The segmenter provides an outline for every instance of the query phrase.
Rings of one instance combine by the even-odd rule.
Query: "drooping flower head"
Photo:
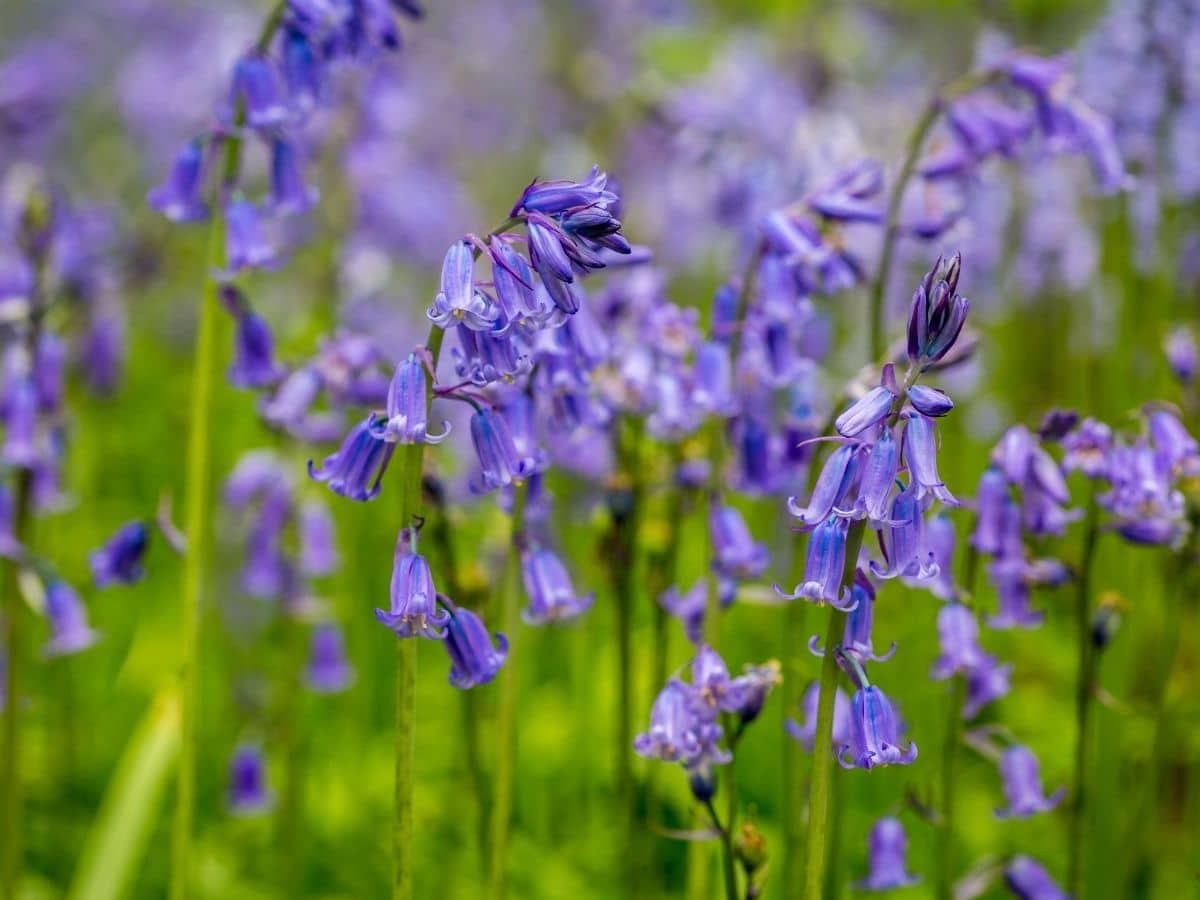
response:
[[[396,446],[384,440],[381,426],[372,414],[352,429],[337,452],[326,457],[319,470],[310,459],[308,466],[309,475],[317,481],[324,482],[334,493],[352,500],[366,501],[378,496],[382,479]]]
[[[999,764],[1004,783],[1005,794],[1008,801],[1008,808],[996,810],[997,816],[1003,818],[1024,818],[1054,809],[1065,795],[1065,788],[1061,788],[1047,797],[1044,792],[1037,758],[1029,748],[1018,745],[1005,749]]]
[[[112,584],[132,584],[140,580],[144,574],[143,560],[148,544],[149,532],[144,522],[136,521],[123,525],[106,544],[90,554],[89,561],[96,586],[102,588]]]
[[[469,609],[457,608],[453,612],[448,623],[444,645],[451,660],[450,683],[460,689],[468,689],[491,681],[503,666],[508,653],[508,641],[503,634],[495,634],[495,643],[481,619]]]
[[[45,601],[45,614],[51,629],[51,638],[44,648],[44,653],[49,657],[70,655],[86,649],[96,643],[97,635],[88,624],[85,609],[79,596],[71,586],[61,581],[53,581],[46,586]]]
[[[903,765],[912,763],[917,758],[917,745],[911,742],[907,748],[900,747],[899,726],[895,712],[890,701],[876,685],[868,685],[859,689],[855,695],[850,720],[850,733],[849,742],[840,748],[838,758],[843,767],[870,769],[876,767],[896,764]]]
[[[376,617],[399,637],[405,638],[419,636],[439,640],[445,637],[449,614],[438,607],[437,594],[428,564],[423,556],[409,549],[410,544],[407,532],[403,529],[397,542],[395,562],[391,581],[389,610],[375,609]]]
[[[594,602],[594,594],[579,596],[574,589],[569,575],[561,560],[552,550],[543,547],[527,551],[522,554],[522,570],[524,583],[529,603],[522,612],[522,617],[528,624],[537,625],[574,618],[586,612]]]
[[[261,748],[257,745],[246,743],[236,749],[230,762],[228,801],[230,809],[233,813],[240,815],[250,815],[263,812],[270,808],[273,799],[266,782],[265,762]]]
[[[306,681],[310,689],[318,693],[339,693],[349,687],[354,677],[354,672],[346,658],[343,635],[340,628],[332,622],[315,625],[312,634],[311,645],[308,665],[306,669]]]
[[[917,883],[920,879],[907,871],[906,858],[908,841],[903,825],[898,819],[889,816],[878,820],[872,828],[868,842],[869,874],[856,885],[867,890],[882,891],[905,887]]]

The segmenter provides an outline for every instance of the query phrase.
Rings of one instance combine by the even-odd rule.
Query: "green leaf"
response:
[[[152,832],[166,784],[179,748],[180,710],[177,689],[173,686],[160,691],[128,743],[104,796],[99,813],[86,839],[68,898],[72,900],[116,900],[127,895]]]

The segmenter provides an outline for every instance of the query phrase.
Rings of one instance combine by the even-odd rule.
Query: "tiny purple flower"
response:
[[[451,615],[444,644],[452,663],[449,677],[450,683],[458,689],[468,689],[491,681],[503,666],[507,657],[508,643],[505,635],[496,633],[494,646],[492,638],[482,620],[469,609],[457,608]]]
[[[101,588],[117,583],[129,585],[141,580],[144,574],[143,561],[148,542],[149,533],[144,523],[139,520],[123,525],[106,544],[89,555],[89,563],[97,587]]]
[[[1055,883],[1043,866],[1027,856],[1019,855],[1012,859],[1004,873],[1005,882],[1010,891],[1021,900],[1070,900],[1070,896]]]
[[[819,699],[819,683],[814,681],[807,688],[802,702],[805,719],[803,726],[792,718],[786,719],[785,726],[788,734],[803,745],[807,751],[812,752],[815,739]],[[850,700],[841,688],[836,688],[831,739],[831,749],[835,751],[850,739]]]
[[[237,273],[250,268],[262,268],[270,265],[275,260],[275,250],[267,238],[256,208],[249,200],[236,199],[227,203],[225,210],[226,226],[226,265],[229,272]]]
[[[734,507],[722,505],[714,508],[710,516],[710,531],[715,557],[713,564],[718,573],[726,578],[738,580],[753,578],[763,573],[769,561],[769,553],[765,543],[754,541],[740,511]]]
[[[800,519],[803,530],[809,530],[826,521],[835,508],[843,505],[847,496],[858,481],[861,465],[861,445],[847,444],[840,447],[829,457],[818,478],[806,507],[800,507],[795,496],[788,499],[788,508],[791,515]]]
[[[577,595],[564,565],[557,555],[547,548],[540,548],[522,553],[522,572],[529,604],[522,612],[522,618],[527,624],[536,625],[565,620],[579,616],[590,608],[594,600],[594,594]]]
[[[870,833],[868,844],[869,875],[856,884],[860,888],[876,891],[892,890],[916,884],[920,879],[906,871],[907,837],[901,821],[893,817],[884,817],[876,822]]]
[[[839,415],[835,421],[836,430],[845,437],[855,437],[880,423],[888,415],[896,395],[887,387],[881,385],[873,388]]]
[[[236,66],[233,79],[233,106],[242,110],[247,124],[254,128],[269,129],[283,124],[290,115],[278,73],[271,62],[257,52],[241,57]]]
[[[150,191],[147,197],[149,205],[173,222],[199,221],[206,217],[208,209],[203,197],[204,183],[204,149],[201,141],[193,140],[184,145],[177,157],[166,181]]]
[[[266,321],[247,309],[238,312],[234,348],[234,359],[228,371],[228,379],[233,386],[244,388],[262,388],[274,385],[283,376],[283,369],[275,362],[273,337]]]
[[[912,386],[907,393],[909,401],[917,412],[927,417],[936,418],[945,416],[955,407],[950,397],[941,390],[923,385],[918,384]]]
[[[671,679],[656,698],[651,713],[651,721],[648,731],[637,736],[634,742],[634,750],[642,757],[682,763],[690,767],[704,760],[721,764],[729,762],[733,757],[716,746],[722,735],[722,728],[703,713],[704,708],[692,687],[676,679]]]
[[[306,670],[306,682],[310,689],[317,693],[327,694],[340,693],[349,687],[353,680],[354,673],[346,658],[342,631],[336,624],[330,623],[317,624],[313,629],[309,660]]]
[[[85,609],[79,596],[71,586],[61,581],[52,581],[46,587],[44,612],[51,629],[51,638],[43,649],[46,657],[56,657],[74,654],[90,647],[97,641],[97,635],[88,625]]]
[[[978,621],[970,608],[960,603],[948,603],[939,610],[937,624],[941,654],[932,666],[931,677],[937,680],[944,680],[956,674],[965,674],[985,664],[985,655],[978,642],[979,634]]]
[[[963,718],[967,720],[974,718],[985,706],[1007,695],[1011,689],[1011,675],[1013,666],[1009,664],[1000,665],[994,656],[985,655],[981,664],[967,673],[967,696],[963,709]]]
[[[334,493],[352,500],[364,502],[374,498],[380,491],[382,478],[396,446],[383,440],[376,418],[373,414],[352,429],[337,452],[326,457],[319,470],[310,459],[307,465],[310,477],[327,485]]]
[[[708,588],[707,580],[701,577],[688,591],[683,592],[674,586],[667,589],[659,598],[658,602],[669,614],[681,622],[688,640],[695,645],[701,640],[707,604]]]
[[[839,750],[838,761],[845,768],[871,768],[895,764],[904,765],[912,763],[917,758],[917,745],[913,742],[906,748],[899,747],[899,731],[895,713],[890,701],[879,688],[873,685],[868,685],[856,691],[850,722],[850,740]]]
[[[243,744],[237,748],[231,760],[229,777],[228,800],[230,810],[237,815],[251,815],[264,812],[271,806],[272,798],[266,784],[265,764],[261,748],[253,744]]]
[[[465,241],[457,241],[448,249],[443,262],[439,291],[432,306],[427,313],[430,320],[440,327],[445,328],[455,324],[460,324],[473,330],[494,331],[501,311],[481,293],[474,289],[474,259],[471,247]]]
[[[304,504],[300,511],[297,524],[299,547],[299,567],[302,574],[311,577],[323,577],[331,574],[338,568],[339,560],[336,545],[333,521],[328,507],[322,502],[313,500]]]
[[[816,603],[828,603],[838,609],[845,611],[852,610],[855,602],[852,590],[841,587],[845,559],[848,524],[845,519],[835,517],[826,520],[811,533],[808,544],[804,580],[791,594],[785,594],[776,584],[775,589],[780,595],[789,599],[805,598]]]
[[[902,454],[917,490],[917,500],[932,495],[946,505],[957,506],[958,502],[948,490],[938,473],[936,444],[933,420],[915,412],[904,413],[906,421],[904,433]]]
[[[451,430],[449,422],[443,422],[443,431],[439,434],[430,434],[427,429],[427,388],[425,364],[415,352],[398,364],[389,385],[387,397],[387,417],[381,437],[387,442],[404,444],[419,443],[437,444],[446,438]]]
[[[483,408],[473,414],[470,424],[471,435],[480,468],[469,484],[474,493],[486,493],[511,484],[521,484],[539,469],[538,459],[532,456],[520,454],[505,418],[495,410]]]
[[[1025,818],[1052,810],[1060,803],[1065,793],[1065,788],[1061,788],[1049,797],[1044,794],[1037,757],[1027,747],[1016,745],[1005,750],[999,764],[1004,783],[1004,789],[1008,804],[1007,809],[996,809],[996,815],[1001,818]]]
[[[318,202],[318,190],[305,182],[303,172],[295,146],[290,142],[277,137],[272,143],[271,176],[271,208],[279,215],[297,215],[305,213]]]
[[[449,614],[438,608],[437,596],[429,566],[423,556],[410,551],[407,530],[403,530],[398,538],[390,591],[390,610],[375,609],[376,617],[399,637],[405,638],[419,636],[439,640],[445,637]]]

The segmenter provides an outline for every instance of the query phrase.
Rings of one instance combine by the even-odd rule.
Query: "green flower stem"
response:
[[[801,886],[800,870],[804,829],[803,816],[803,804],[800,799],[803,781],[800,777],[803,755],[801,745],[783,728],[781,739],[783,743],[782,793],[783,797],[783,827],[782,882],[785,896],[789,898],[799,897]],[[781,656],[783,667],[783,709],[789,714],[798,708],[802,699],[801,682],[802,673],[801,654],[805,644],[805,633],[809,604],[802,600],[793,600],[786,607]],[[798,547],[791,564],[791,578],[785,583],[788,587],[802,579],[805,557]]]
[[[396,900],[410,900],[413,896],[413,820],[412,801],[413,763],[415,751],[415,691],[417,660],[416,638],[398,640],[397,647],[393,858],[394,872],[392,897]],[[425,443],[404,444],[400,449],[400,514],[401,528],[417,527],[423,519],[423,498],[422,485]],[[431,370],[436,373],[445,334],[443,329],[432,325],[426,343]],[[431,376],[426,383],[426,413],[428,417],[433,398],[434,380]]]
[[[180,746],[176,801],[172,835],[172,859],[169,898],[183,900],[190,894],[192,865],[192,835],[195,798],[196,726],[199,685],[198,656],[201,637],[201,601],[210,546],[210,507],[212,400],[218,362],[217,334],[220,311],[219,285],[214,274],[226,266],[225,223],[220,204],[215,204],[208,240],[208,273],[202,298],[195,349],[185,493],[187,550],[184,559],[181,619],[180,697],[181,701]],[[226,172],[237,168],[227,155]]]
[[[498,678],[500,692],[497,712],[495,744],[497,748],[489,848],[488,897],[492,900],[505,900],[508,884],[507,878],[508,848],[511,828],[516,750],[515,714],[516,698],[516,678],[514,645],[518,623],[518,602],[520,591],[520,546],[523,539],[527,493],[526,485],[516,485],[513,491],[511,545],[500,592],[497,612],[499,621],[510,642],[508,659]]]
[[[805,900],[821,900],[823,894],[828,832],[830,824],[830,799],[834,760],[831,749],[834,703],[838,671],[834,648],[840,643],[844,624],[844,613],[831,607],[825,642],[826,651],[821,670],[817,721],[813,747],[813,763],[809,802],[809,821],[806,845]],[[852,584],[865,531],[865,519],[852,523],[847,539],[846,556],[841,582],[843,588]]]
[[[1091,632],[1092,604],[1091,570],[1099,534],[1098,509],[1094,490],[1088,499],[1082,550],[1076,587],[1076,604],[1078,659],[1076,693],[1076,739],[1074,763],[1074,793],[1069,813],[1068,863],[1067,890],[1072,896],[1083,897],[1083,878],[1085,855],[1086,800],[1088,773],[1090,762],[1090,726],[1095,684],[1097,656],[1093,645]]]
[[[906,152],[896,182],[891,191],[885,218],[879,268],[871,290],[869,310],[870,328],[870,359],[881,360],[886,349],[884,341],[886,321],[884,305],[900,227],[900,212],[905,191],[915,172],[924,144],[947,104],[955,98],[995,80],[1000,76],[997,71],[988,69],[977,73],[971,73],[945,86],[930,99],[909,136]]]
[[[615,730],[615,758],[620,828],[624,842],[622,857],[626,893],[634,891],[638,846],[635,836],[637,814],[632,765],[633,617],[638,583],[636,569],[642,506],[645,488],[640,455],[643,434],[640,420],[617,422],[616,454],[619,464],[617,482],[610,490],[610,510],[612,517],[610,540],[610,569],[615,602],[617,637],[617,726]]]
[[[962,711],[967,696],[967,684],[964,675],[955,675],[951,682],[941,769],[941,818],[937,850],[936,889],[938,900],[952,900],[954,893],[954,827],[956,807],[956,767],[958,748],[961,743],[963,726]],[[965,590],[961,602],[969,606],[973,600],[979,557],[978,550],[972,545],[968,545],[961,584]]]
[[[5,900],[15,900],[19,894],[23,857],[21,755],[20,736],[22,667],[24,662],[24,635],[22,630],[25,611],[19,584],[20,562],[9,558],[4,565],[3,600],[4,657],[0,662],[6,663],[4,695],[0,712],[4,720],[2,749],[0,759],[0,887]],[[33,471],[23,467],[15,471],[12,529],[15,540],[29,552],[31,540]],[[44,252],[34,257],[36,277],[30,304],[28,326],[24,334],[24,348],[28,359],[32,360],[41,334],[45,306],[41,291],[45,266]],[[32,204],[27,215],[34,217],[39,214]]]
[[[179,670],[181,707],[180,746],[176,804],[171,837],[171,872],[168,896],[172,900],[187,900],[191,887],[193,822],[195,801],[196,726],[199,685],[198,657],[201,637],[201,601],[209,552],[211,513],[210,505],[212,401],[217,368],[220,288],[216,275],[227,268],[226,229],[222,199],[236,183],[241,167],[243,140],[240,131],[245,119],[245,107],[240,103],[235,113],[235,128],[225,139],[220,182],[215,186],[212,217],[207,239],[206,270],[195,345],[185,487],[187,551],[184,562],[181,610],[181,656]],[[281,24],[286,4],[276,4],[263,26],[256,44],[260,50],[267,48]]]

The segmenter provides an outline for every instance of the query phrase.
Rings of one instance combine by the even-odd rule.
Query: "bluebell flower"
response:
[[[985,654],[980,664],[967,672],[967,694],[962,713],[964,719],[969,720],[975,717],[984,707],[1008,694],[1011,689],[1011,675],[1013,667],[1011,664],[1000,664],[994,656]]]
[[[1005,750],[999,764],[1004,783],[1005,794],[1008,801],[1008,808],[995,810],[999,818],[1024,818],[1052,810],[1060,803],[1066,791],[1062,788],[1049,796],[1044,795],[1037,757],[1026,747],[1017,745]]]
[[[900,576],[924,580],[937,575],[939,571],[938,563],[924,541],[924,513],[914,488],[911,484],[894,498],[888,522],[879,534],[879,543],[884,556],[885,566],[880,566],[872,560],[870,567],[873,574],[880,578],[888,579]]]
[[[492,638],[482,620],[470,610],[463,608],[456,608],[450,618],[444,643],[452,663],[449,678],[451,684],[460,689],[468,689],[491,681],[506,662],[508,642],[504,635],[496,633],[494,646]]]
[[[1183,384],[1190,385],[1195,381],[1197,371],[1200,366],[1200,352],[1194,334],[1187,326],[1178,326],[1168,333],[1164,342],[1165,355],[1171,370],[1176,379]]]
[[[463,241],[457,241],[448,249],[443,262],[439,291],[435,298],[433,306],[427,312],[429,319],[440,327],[446,328],[454,324],[460,324],[473,330],[492,331],[497,327],[500,310],[474,287],[474,259],[471,247]]]
[[[1053,880],[1043,866],[1027,856],[1018,855],[1011,860],[1004,872],[1005,883],[1014,895],[1022,900],[1070,900],[1070,895],[1059,887]]]
[[[273,395],[264,397],[259,408],[264,420],[274,426],[292,432],[298,429],[302,430],[309,418],[309,413],[319,396],[323,386],[322,376],[315,367],[306,366],[295,370],[283,379]]]
[[[401,638],[420,636],[439,640],[445,637],[450,615],[438,607],[437,594],[428,564],[423,556],[409,550],[407,531],[403,529],[398,540],[390,588],[390,608],[386,611],[376,608],[376,618]]]
[[[760,665],[746,665],[743,669],[743,673],[733,680],[740,696],[740,704],[733,710],[742,724],[748,724],[757,719],[761,712],[768,694],[777,686],[783,682],[780,663],[776,660],[770,660]]]
[[[919,384],[912,386],[908,392],[908,400],[916,411],[927,417],[935,418],[947,415],[954,407],[953,402],[949,396],[938,389]]]
[[[956,674],[965,674],[985,664],[985,655],[978,642],[979,626],[975,615],[970,608],[960,603],[948,603],[938,611],[937,625],[941,654],[933,664],[931,677],[937,680],[944,680]]]
[[[661,607],[681,622],[686,636],[691,643],[698,644],[702,638],[704,621],[707,605],[708,587],[706,579],[700,578],[685,592],[672,585],[657,599]]]
[[[310,477],[327,485],[334,493],[352,500],[367,501],[379,494],[382,479],[396,446],[385,441],[382,436],[382,429],[372,413],[367,418],[352,429],[337,452],[326,457],[319,470],[310,459],[307,465]]]
[[[306,683],[313,692],[326,694],[339,693],[347,689],[354,679],[354,672],[346,658],[342,631],[335,623],[319,623],[313,628],[309,659],[306,669]]]
[[[240,815],[250,815],[265,812],[272,805],[272,796],[266,784],[265,762],[259,745],[246,743],[237,748],[230,762],[228,801],[230,809],[233,813]]]
[[[850,721],[850,740],[839,750],[838,759],[844,768],[862,768],[867,769],[894,764],[903,765],[912,763],[917,758],[917,745],[913,742],[906,748],[900,748],[898,723],[890,701],[879,688],[873,685],[866,685],[855,693]]]
[[[656,699],[652,709],[649,729],[635,738],[634,749],[640,756],[671,762],[680,762],[689,767],[695,766],[703,761],[720,764],[728,763],[733,757],[717,745],[723,735],[721,727],[710,717],[692,687],[676,679],[670,679]]]
[[[851,589],[841,584],[844,569],[848,528],[847,520],[834,516],[819,525],[810,535],[807,551],[804,581],[796,586],[792,594],[785,594],[776,584],[775,589],[780,595],[789,599],[805,598],[818,604],[827,603],[844,612],[854,608],[855,599]]]
[[[317,203],[319,194],[316,188],[306,183],[298,154],[293,143],[281,138],[275,138],[272,142],[271,177],[271,207],[277,214],[292,215],[305,213]]]
[[[711,510],[709,524],[714,556],[713,567],[724,577],[737,580],[750,579],[762,574],[769,561],[769,552],[765,543],[754,541],[740,511],[734,507],[718,504]]]
[[[97,635],[88,624],[85,609],[79,596],[71,586],[64,582],[55,580],[46,585],[44,612],[51,629],[51,638],[44,647],[46,657],[56,657],[74,654],[90,647],[97,641]]]
[[[33,355],[32,375],[37,397],[39,412],[48,417],[53,417],[61,411],[64,388],[63,382],[64,368],[66,360],[66,346],[60,337],[53,332],[43,331],[39,336]]]
[[[881,385],[873,388],[839,415],[835,421],[835,427],[840,434],[847,437],[856,437],[884,420],[890,411],[896,395],[888,387]]]
[[[188,142],[180,151],[165,182],[149,191],[147,198],[149,205],[173,222],[201,221],[208,214],[208,207],[204,197],[204,170],[205,156],[203,143],[197,139]]]
[[[893,436],[891,428],[885,427],[870,449],[862,468],[862,474],[854,509],[851,513],[857,517],[865,515],[873,528],[877,529],[889,521],[891,513],[889,501],[899,468],[899,447]]]
[[[873,608],[876,597],[875,588],[861,569],[856,569],[852,590],[854,606],[846,615],[843,639],[839,649],[862,664],[872,661],[877,662],[887,661],[895,654],[897,647],[893,640],[888,651],[881,655],[875,653],[872,640],[873,618]],[[814,634],[809,643],[810,652],[822,657],[826,651],[821,649],[819,645],[820,637]]]
[[[489,243],[489,252],[492,262],[493,292],[506,320],[530,329],[541,328],[549,322],[555,309],[548,295],[535,290],[537,282],[525,258],[500,236],[493,236]]]
[[[813,681],[806,690],[802,702],[805,719],[803,725],[790,717],[785,720],[785,727],[789,735],[803,745],[811,753],[813,749],[817,722],[819,699],[819,682]],[[833,721],[831,735],[831,749],[835,751],[850,739],[850,701],[845,692],[839,687],[835,692]]]
[[[2,401],[0,405],[0,417],[5,427],[4,441],[0,456],[5,465],[17,468],[33,468],[39,460],[38,439],[38,403],[35,383],[27,372],[15,373],[8,371],[6,375]]]
[[[1044,619],[1044,613],[1034,611],[1031,607],[1031,591],[1023,566],[1007,559],[1002,559],[988,566],[989,579],[996,589],[998,598],[998,611],[986,621],[992,629],[1033,628],[1040,626]]]
[[[883,221],[883,210],[877,199],[883,185],[882,167],[872,160],[862,160],[838,173],[831,181],[812,192],[805,201],[808,207],[826,219],[841,222],[859,222],[877,225]]]
[[[881,891],[897,889],[917,883],[921,879],[907,872],[906,858],[908,840],[900,820],[890,816],[879,819],[871,829],[868,844],[869,875],[857,883],[857,887],[868,890]]]
[[[580,208],[593,208],[608,209],[619,201],[618,194],[608,189],[608,175],[594,166],[583,182],[574,182],[569,180],[533,181],[524,190],[510,212],[510,216],[515,217],[522,213],[535,212],[556,215]]]
[[[969,310],[969,301],[957,293],[961,261],[957,253],[946,265],[940,257],[925,276],[915,293],[911,304],[907,335],[907,353],[910,363],[926,368],[946,356],[959,337]]]
[[[289,118],[289,109],[279,75],[273,63],[262,54],[252,53],[244,56],[237,63],[233,76],[231,101],[234,108],[243,110],[246,123],[253,128],[268,129],[280,126]]]
[[[1005,526],[1008,519],[1006,510],[1012,502],[1009,493],[1008,483],[1001,471],[993,466],[988,468],[981,477],[976,499],[976,526],[971,538],[971,544],[981,553],[992,555],[998,554],[1003,550]]]
[[[1076,429],[1061,440],[1064,451],[1062,469],[1067,472],[1078,471],[1090,478],[1103,477],[1107,472],[1109,461],[1109,453],[1114,443],[1112,429],[1106,424],[1090,417],[1083,420]]]
[[[236,199],[227,203],[225,208],[226,228],[226,264],[229,272],[236,273],[251,268],[262,268],[270,265],[275,260],[275,249],[268,240],[262,226],[257,209],[249,200]]]
[[[903,414],[906,424],[904,431],[902,454],[916,488],[916,500],[932,495],[946,505],[955,506],[959,503],[946,487],[938,473],[937,464],[937,455],[933,421],[919,413],[909,412]]]
[[[955,600],[961,595],[954,580],[953,565],[956,537],[955,527],[949,516],[940,514],[927,519],[924,526],[924,550],[938,566],[938,572],[924,586],[936,597],[943,600]],[[917,586],[909,579],[905,581],[912,586]]]
[[[521,484],[539,469],[538,460],[534,456],[521,454],[516,446],[508,425],[503,416],[494,410],[483,408],[473,414],[470,425],[472,438],[480,468],[469,484],[474,493],[486,493],[511,484]]]
[[[523,553],[521,562],[524,583],[529,603],[522,612],[522,618],[527,624],[537,625],[574,618],[587,611],[594,601],[594,594],[579,596],[576,592],[565,567],[557,555],[547,548],[538,548]]]
[[[468,328],[457,328],[459,346],[452,349],[456,373],[462,378],[481,386],[499,382],[510,384],[519,376],[528,373],[532,367],[532,358],[518,342],[514,331],[501,332],[475,331]]]
[[[291,517],[292,505],[290,491],[276,489],[266,493],[248,537],[244,565],[241,577],[241,588],[248,596],[267,598],[285,597],[294,585],[295,579],[291,564],[283,552],[282,535]]]
[[[291,107],[301,114],[306,115],[314,109],[322,95],[324,82],[324,66],[316,48],[302,29],[291,25],[283,30],[281,68]]]
[[[321,577],[331,575],[337,568],[339,563],[333,523],[328,506],[319,500],[310,500],[301,507],[297,522],[299,550],[298,564],[301,572],[308,577]]]
[[[248,309],[243,309],[238,313],[234,346],[234,359],[228,371],[228,379],[233,386],[245,388],[265,388],[277,383],[284,373],[275,360],[273,337],[266,321]]]
[[[388,387],[387,400],[387,417],[383,427],[382,436],[385,441],[404,444],[419,443],[438,444],[447,437],[451,429],[448,421],[443,421],[443,431],[439,434],[430,434],[427,425],[427,377],[424,363],[418,354],[412,353],[398,365]]]
[[[703,644],[698,647],[691,668],[691,682],[701,703],[705,704],[712,712],[736,712],[744,703],[743,686],[730,676],[727,666],[719,654],[710,646]]]
[[[862,446],[855,444],[845,444],[831,454],[817,479],[807,506],[801,507],[794,496],[788,499],[789,513],[800,520],[802,529],[810,530],[828,519],[835,508],[844,506],[846,499],[857,483],[861,470]]]
[[[728,345],[718,341],[706,341],[696,348],[693,369],[693,381],[691,400],[696,406],[708,413],[716,415],[729,415],[737,408],[733,390],[733,375]]]
[[[104,546],[90,554],[89,563],[97,587],[102,588],[115,583],[132,584],[142,579],[144,573],[143,560],[148,543],[149,533],[144,522],[136,521],[123,525]]]

